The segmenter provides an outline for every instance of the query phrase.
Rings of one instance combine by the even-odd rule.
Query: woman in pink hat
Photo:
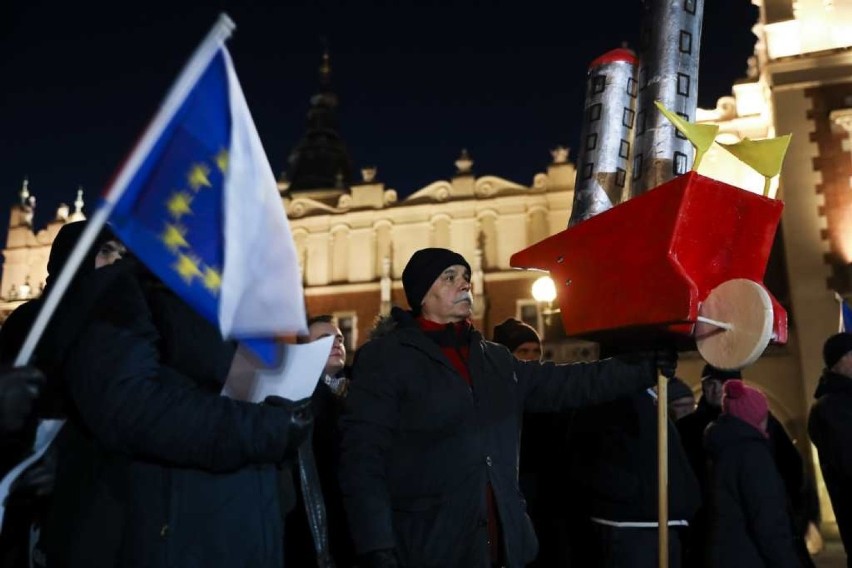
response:
[[[721,416],[707,427],[704,442],[710,466],[710,473],[712,502],[708,503],[711,517],[707,551],[709,556],[707,565],[716,567],[781,568],[803,566],[796,550],[783,480],[775,465],[767,439],[768,403],[762,392],[746,385],[740,380],[729,380],[724,383]]]

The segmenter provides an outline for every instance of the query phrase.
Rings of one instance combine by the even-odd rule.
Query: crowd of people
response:
[[[105,227],[61,301],[28,367],[10,367],[42,304],[36,299],[16,309],[0,331],[0,425],[4,474],[31,451],[38,420],[62,417],[64,426],[44,457],[17,480],[7,500],[0,544],[0,564],[10,567],[111,567],[115,566],[393,568],[400,567],[657,566],[657,404],[669,405],[669,566],[811,566],[804,535],[819,521],[812,480],[801,457],[760,390],[744,382],[740,373],[704,367],[698,404],[690,387],[676,376],[677,351],[668,348],[632,352],[587,363],[558,364],[542,360],[542,342],[534,327],[510,318],[494,328],[491,341],[472,325],[471,267],[463,256],[444,248],[424,248],[412,255],[401,278],[409,310],[398,307],[377,321],[368,341],[356,351],[348,368],[343,335],[330,315],[311,316],[303,342],[333,336],[332,348],[312,397],[296,402],[273,396],[257,404],[220,396],[237,347],[140,264]],[[848,435],[852,420],[852,334],[840,334],[825,341],[825,366],[808,424],[847,551],[852,537],[852,458]],[[50,253],[48,293],[86,222],[63,226]],[[660,374],[669,379],[668,400],[659,402],[655,388]]]

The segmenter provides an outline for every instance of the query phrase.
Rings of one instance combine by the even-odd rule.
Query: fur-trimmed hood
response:
[[[417,324],[414,316],[410,311],[394,306],[389,315],[383,316],[378,316],[373,327],[369,333],[369,340],[380,338],[385,336],[399,328],[410,327],[415,327]]]

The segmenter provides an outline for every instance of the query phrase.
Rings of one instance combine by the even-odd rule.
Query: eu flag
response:
[[[206,317],[217,324],[225,337],[248,340],[304,331],[306,326],[303,292],[295,247],[276,182],[252,119],[223,38],[213,35],[198,49],[105,198],[111,224],[124,243],[170,288]]]
[[[852,333],[852,309],[845,300],[841,299],[840,302],[840,332]]]
[[[120,237],[150,269],[171,288],[211,321],[218,322],[218,305],[224,261],[223,207],[224,175],[227,169],[231,122],[228,106],[226,73],[224,55],[219,51],[176,113],[135,175],[113,210],[111,221]]]

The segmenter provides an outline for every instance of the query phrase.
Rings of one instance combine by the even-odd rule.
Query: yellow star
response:
[[[221,274],[213,268],[206,267],[204,271],[203,278],[203,285],[209,290],[215,294],[218,294],[218,292],[221,287]]]
[[[229,155],[227,150],[223,149],[215,156],[215,161],[219,169],[223,174],[226,172],[228,165],[228,161]]]
[[[206,165],[199,163],[193,165],[188,174],[187,179],[188,183],[193,190],[197,191],[201,189],[201,187],[211,187],[212,185],[208,177],[210,170]]]
[[[198,266],[198,260],[183,254],[178,254],[177,262],[172,266],[176,271],[187,284],[191,283],[192,279],[196,277],[201,277],[201,272]]]
[[[169,250],[175,253],[181,248],[188,248],[189,244],[185,239],[187,229],[179,225],[167,224],[161,236],[161,239]]]
[[[190,208],[193,196],[187,192],[179,191],[172,195],[167,202],[166,206],[172,217],[179,220],[181,216],[192,212]]]

